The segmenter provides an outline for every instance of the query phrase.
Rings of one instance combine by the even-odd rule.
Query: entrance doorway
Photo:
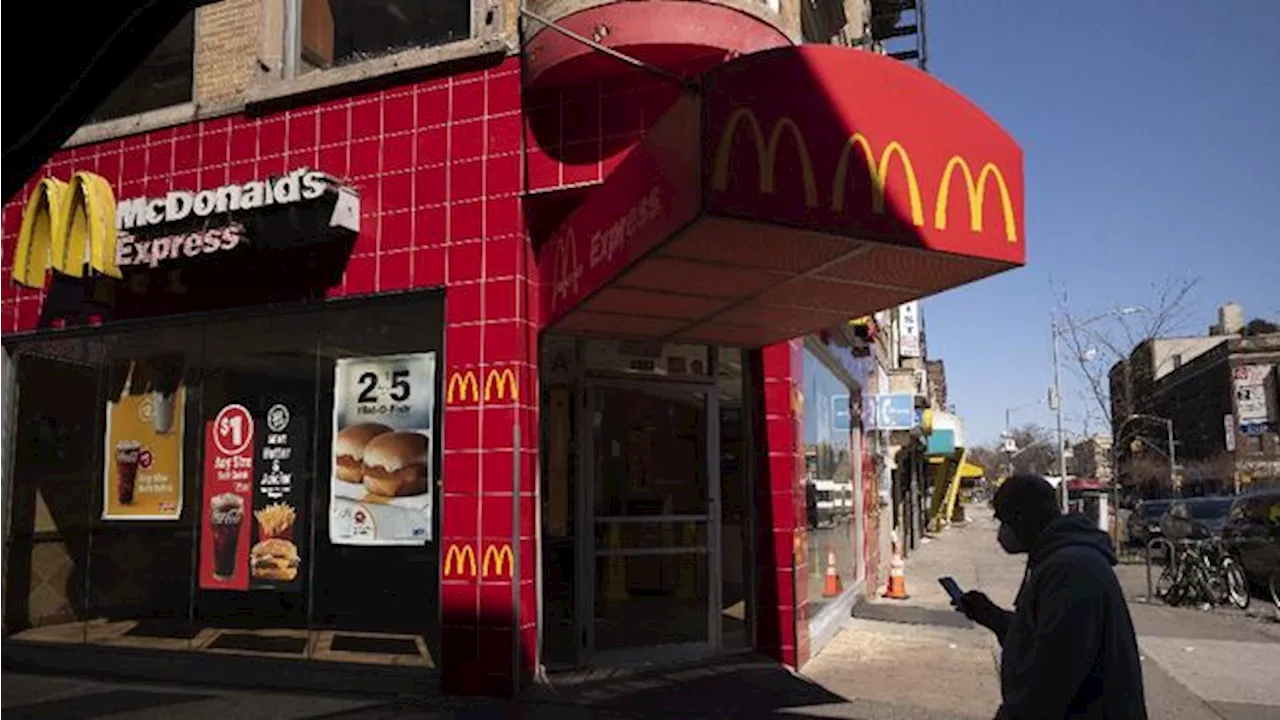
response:
[[[604,667],[684,660],[752,647],[754,620],[752,470],[746,354],[738,349],[549,336],[542,339],[542,389],[540,454],[543,463],[541,532],[542,651],[549,669]]]
[[[586,434],[582,459],[585,482],[580,484],[579,508],[588,515],[579,522],[578,547],[579,576],[592,579],[579,585],[579,622],[583,624],[586,654],[593,664],[625,663],[628,658],[681,657],[710,653],[718,646],[720,623],[719,421],[718,398],[712,383],[592,379],[585,384]]]

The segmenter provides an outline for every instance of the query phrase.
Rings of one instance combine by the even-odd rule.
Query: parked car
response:
[[[1159,522],[1172,500],[1164,499],[1139,500],[1127,519],[1127,536],[1131,544],[1135,545],[1144,546],[1154,538],[1160,536],[1161,531]]]
[[[1160,521],[1161,533],[1170,540],[1199,539],[1219,536],[1226,524],[1229,511],[1234,500],[1229,497],[1197,497],[1173,500]]]
[[[1239,562],[1252,583],[1265,587],[1274,574],[1280,573],[1280,489],[1272,489],[1239,496],[1232,505],[1223,534],[1224,546]]]

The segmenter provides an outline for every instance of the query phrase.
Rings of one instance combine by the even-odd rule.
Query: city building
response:
[[[1068,457],[1068,467],[1069,475],[1084,478],[1092,478],[1104,484],[1109,484],[1112,480],[1112,443],[1110,435],[1097,434],[1082,439],[1071,446],[1071,451]]]
[[[1162,489],[1175,482],[1180,493],[1231,492],[1280,481],[1280,395],[1277,390],[1277,366],[1280,362],[1280,332],[1263,320],[1246,324],[1241,307],[1230,303],[1219,310],[1219,322],[1210,328],[1210,336],[1150,339],[1136,346],[1128,359],[1111,368],[1112,408],[1120,482]],[[1169,483],[1169,434],[1173,436],[1175,470]]]
[[[511,695],[546,670],[689,659],[748,648],[801,668],[859,595],[879,585],[891,442],[864,427],[864,397],[887,392],[902,359],[867,336],[914,301],[1024,264],[1022,150],[983,110],[927,74],[916,2],[709,1],[388,3],[383,0],[225,0],[194,10],[2,211],[6,517],[4,647],[6,663],[222,676],[366,688],[435,681],[448,693]],[[822,480],[842,507],[834,536],[809,527],[807,493]]]

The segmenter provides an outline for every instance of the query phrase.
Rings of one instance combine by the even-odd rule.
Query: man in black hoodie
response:
[[[1055,490],[1041,476],[1012,476],[999,489],[991,502],[1000,525],[997,541],[1008,554],[1029,553],[1026,570],[1012,613],[997,606],[982,592],[970,591],[958,602],[959,611],[995,633],[1002,646],[1001,673],[1002,705],[995,720],[1061,720],[1067,717],[1104,720],[1147,720],[1142,673],[1136,638],[1125,597],[1112,568],[1116,560],[1109,537],[1081,515],[1062,515]]]

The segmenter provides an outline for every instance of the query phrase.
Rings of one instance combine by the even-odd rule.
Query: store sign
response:
[[[186,391],[180,383],[174,387],[147,389],[138,387],[145,376],[155,374],[158,368],[138,369],[149,361],[128,362],[126,379],[120,396],[107,402],[104,456],[102,519],[107,520],[155,521],[179,519],[182,513],[184,426]]]
[[[914,395],[904,393],[900,394],[870,395],[864,407],[864,424],[868,429],[881,430],[909,430],[917,426],[918,422]]]
[[[336,198],[326,226],[358,233],[360,212],[357,193],[322,172],[303,168],[280,177],[196,191],[173,190],[160,197],[135,197],[116,202],[113,189],[103,177],[87,172],[76,172],[69,183],[46,177],[35,188],[27,203],[14,254],[13,281],[31,288],[43,288],[48,269],[73,278],[93,273],[121,279],[123,268],[159,267],[170,262],[229,252],[250,241],[245,222],[256,212],[317,201],[330,191]],[[232,217],[241,219],[219,223],[219,219]]]
[[[434,429],[437,385],[435,352],[341,359],[336,363],[334,395],[330,532],[331,543],[346,545],[423,545],[432,538],[435,435]],[[491,375],[484,392],[496,392],[498,387],[514,387]],[[474,373],[469,381],[473,396],[479,391]]]
[[[745,219],[1016,264],[1025,262],[1022,152],[1013,139],[975,105],[930,76],[884,57],[831,46],[809,45],[757,52],[723,64],[707,74],[705,162],[709,183],[708,211]]]
[[[919,301],[914,301],[904,304],[899,308],[900,334],[899,355],[905,358],[919,358],[922,354],[919,315]]]

